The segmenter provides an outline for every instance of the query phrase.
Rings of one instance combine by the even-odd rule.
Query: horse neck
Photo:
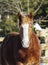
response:
[[[29,32],[30,40],[30,45],[29,50],[34,47],[33,41],[34,39],[34,31],[33,33],[32,28],[29,28]]]
[[[29,31],[29,39],[31,39],[32,33],[32,28],[30,26]]]

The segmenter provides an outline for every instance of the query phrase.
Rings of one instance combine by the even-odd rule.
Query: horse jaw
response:
[[[29,39],[28,32],[29,24],[25,23],[27,24],[24,24],[22,25],[23,29],[23,34],[22,45],[24,48],[28,48],[29,46]]]

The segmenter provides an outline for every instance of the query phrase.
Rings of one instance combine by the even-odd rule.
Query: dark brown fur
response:
[[[29,48],[28,49],[24,49],[21,44],[21,41],[20,34],[12,33],[10,34],[8,34],[5,38],[3,42],[1,51],[2,51],[1,57],[2,65],[8,65],[6,63],[7,61],[9,65],[18,65],[15,63],[20,62],[26,64],[29,62],[39,63],[40,61],[40,44],[39,44],[37,36],[33,33],[32,32],[31,40],[31,44]],[[34,65],[38,65],[40,64],[36,64]]]

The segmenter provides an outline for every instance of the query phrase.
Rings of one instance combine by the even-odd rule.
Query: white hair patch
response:
[[[23,41],[22,45],[24,48],[28,48],[29,46],[29,39],[28,32],[29,24],[24,24],[22,25],[23,29],[23,38],[22,43]]]

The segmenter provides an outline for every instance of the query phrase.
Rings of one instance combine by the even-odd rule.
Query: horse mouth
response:
[[[29,41],[25,40],[27,41],[23,41],[22,39],[22,47],[25,48],[29,48],[29,44],[30,46]]]

